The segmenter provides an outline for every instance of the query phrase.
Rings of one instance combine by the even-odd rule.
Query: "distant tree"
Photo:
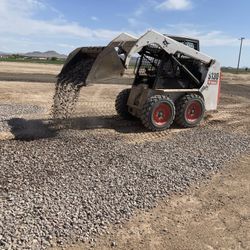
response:
[[[25,56],[18,54],[13,54],[12,53],[11,58],[17,59],[22,58]]]
[[[246,66],[245,71],[248,71],[248,67],[247,68]]]
[[[52,56],[51,61],[57,61],[57,57],[53,57]]]

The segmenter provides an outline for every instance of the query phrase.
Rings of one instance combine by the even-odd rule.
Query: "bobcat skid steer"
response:
[[[214,59],[204,54],[199,51],[199,41],[191,38],[164,35],[152,30],[150,30],[139,38],[123,33],[109,43],[108,47],[85,47],[74,50],[69,56],[60,74],[67,75],[67,71],[75,66],[79,60],[86,61],[90,60],[90,65],[85,69],[84,79],[82,79],[82,85],[87,85],[91,83],[109,83],[109,79],[115,80],[123,78],[125,72],[131,71],[131,65],[134,64],[133,82],[131,88],[125,89],[118,94],[115,105],[118,114],[125,119],[130,119],[135,117],[139,118],[144,126],[151,131],[160,131],[169,128],[173,122],[182,127],[188,128],[196,126],[200,123],[204,116],[204,111],[216,110],[220,92],[220,64]]]

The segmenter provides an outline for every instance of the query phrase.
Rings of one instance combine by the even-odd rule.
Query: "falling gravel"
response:
[[[54,119],[58,120],[63,120],[69,118],[73,113],[79,96],[80,90],[82,86],[86,86],[86,80],[89,72],[94,62],[95,58],[89,57],[85,55],[85,56],[69,66],[63,71],[59,74],[55,88],[55,93],[53,98],[54,102],[52,108],[52,115]]]
[[[226,162],[250,149],[250,138],[216,130],[198,128],[181,132],[171,139],[163,140],[159,142],[149,142],[141,144],[129,144],[123,141],[120,136],[97,135],[89,131],[83,134],[70,131],[65,132],[50,140],[46,139],[28,142],[20,141],[14,141],[0,142],[0,187],[1,195],[0,218],[0,249],[45,249],[52,246],[91,240],[96,235],[105,231],[110,223],[120,223],[130,217],[136,209],[145,209],[152,208],[160,198],[184,191],[193,183],[198,183],[207,178],[213,173],[221,169]]]

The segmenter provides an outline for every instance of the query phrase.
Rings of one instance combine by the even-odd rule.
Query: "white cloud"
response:
[[[94,16],[93,17],[92,15],[91,20],[96,21],[100,20],[99,19],[98,17]]]
[[[136,18],[130,17],[132,18],[128,18],[128,20],[127,20],[129,24],[133,29],[137,29],[139,27],[143,27],[141,26],[145,27],[143,26],[148,25],[144,22],[143,22]],[[141,35],[140,33],[139,35]]]
[[[15,15],[13,14],[18,14],[20,18],[21,17],[28,16],[32,16],[33,13],[38,11],[40,10],[44,10],[46,7],[46,5],[42,2],[38,0],[22,0],[24,1],[16,0],[1,0],[0,5],[0,13],[1,17],[8,16],[8,14]]]
[[[128,18],[128,23],[132,26],[136,26],[137,24],[137,20],[134,18]]]
[[[133,16],[136,17],[140,17],[144,15],[145,13],[149,11],[153,8],[158,4],[157,0],[143,0],[145,1],[141,1],[143,2],[138,6],[137,7],[133,13]]]
[[[219,47],[226,46],[239,46],[239,42],[238,38],[227,34],[222,31],[218,30],[206,30],[206,28],[201,26],[189,24],[175,24],[173,25],[168,25],[166,29],[165,28],[160,30],[160,32],[167,34],[174,35],[186,36],[195,38],[200,40],[201,46],[204,47],[211,47],[215,46]],[[250,46],[250,39],[245,39],[244,42],[244,46]]]
[[[61,43],[57,44],[57,45],[63,48],[65,48],[73,50],[75,47],[74,45],[70,44],[62,43]]]
[[[187,10],[192,8],[192,4],[190,0],[167,0],[156,6],[156,9],[161,10]]]
[[[41,0],[0,0],[0,15],[1,19],[0,26],[0,30],[1,36],[8,37],[13,40],[23,37],[32,38],[33,41],[51,40],[55,39],[64,41],[63,40],[68,38],[83,39],[94,41],[105,43],[118,35],[122,31],[118,31],[106,29],[91,29],[75,22],[71,22],[64,19],[63,15]],[[49,20],[36,19],[36,14],[43,11],[52,11],[54,18]],[[9,47],[9,51],[14,49],[6,43],[0,46],[3,48]],[[96,16],[91,18],[93,19],[97,20]]]
[[[144,4],[139,6],[134,12],[133,14],[135,17],[139,17],[142,16],[147,9],[148,7],[148,3],[149,2],[145,3]]]

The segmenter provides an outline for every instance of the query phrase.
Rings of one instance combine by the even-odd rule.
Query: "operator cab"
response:
[[[198,51],[200,51],[200,47],[199,40],[191,38],[178,36],[173,36],[164,34],[164,35],[169,37],[176,41],[177,41],[184,44],[185,45],[190,47]]]
[[[179,52],[174,55],[169,54],[157,44],[150,44],[150,45],[143,47],[138,56],[135,67],[135,77],[133,85],[146,84],[149,88],[156,89],[183,89],[200,88],[204,82],[206,74],[209,66],[204,64],[199,61],[189,57],[184,54]],[[182,37],[172,36],[167,36],[194,49],[198,51],[200,50],[199,41],[195,39]]]

